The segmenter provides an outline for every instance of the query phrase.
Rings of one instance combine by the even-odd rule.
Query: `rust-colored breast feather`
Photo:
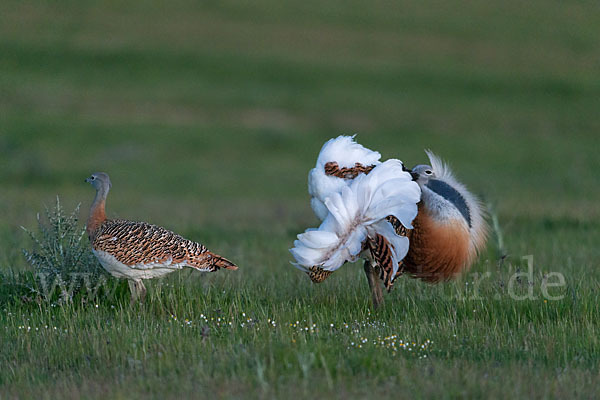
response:
[[[337,162],[327,162],[324,167],[325,173],[326,175],[333,176],[344,179],[353,179],[357,176],[362,173],[367,174],[376,166],[372,165],[366,166],[357,162],[354,167],[344,167],[340,168]]]
[[[137,266],[141,268],[145,265],[160,264],[182,264],[201,270],[215,271],[220,268],[238,269],[233,263],[207,250],[207,248],[199,243],[188,240],[164,228],[142,222],[137,222],[122,220],[106,220],[96,231],[92,240],[92,246],[94,250],[107,252],[113,256],[120,262],[129,266]]]
[[[413,223],[414,228],[410,235],[410,245],[408,253],[403,262],[405,271],[422,280],[433,283],[451,279],[464,270],[470,263],[468,226],[462,220],[452,221],[444,224],[436,223],[420,204],[418,214]]]

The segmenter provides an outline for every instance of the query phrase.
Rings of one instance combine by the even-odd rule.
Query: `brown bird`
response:
[[[314,282],[322,282],[346,261],[355,261],[359,256],[365,259],[364,267],[371,290],[375,308],[384,300],[378,277],[389,291],[397,278],[405,272],[413,277],[434,283],[452,278],[471,266],[486,242],[487,228],[480,203],[453,175],[447,165],[431,152],[427,152],[432,165],[419,165],[410,170],[406,168],[397,160],[379,161],[380,154],[365,148],[354,141],[353,137],[341,136],[327,142],[320,152],[316,167],[309,172],[309,190],[313,211],[323,221],[319,229],[310,229],[298,236],[291,251],[296,261],[295,265],[306,272]],[[375,172],[387,179],[370,179]],[[373,218],[372,208],[376,208],[378,212]],[[360,234],[363,229],[368,233]]]
[[[97,172],[86,179],[96,190],[96,195],[92,204],[86,228],[93,252],[105,270],[115,277],[128,279],[133,301],[145,298],[146,290],[142,280],[156,278],[186,267],[205,272],[212,272],[222,268],[236,270],[237,266],[228,260],[211,252],[203,245],[186,239],[164,228],[146,223],[115,219],[107,219],[105,211],[106,198],[111,187],[110,177],[105,172]]]

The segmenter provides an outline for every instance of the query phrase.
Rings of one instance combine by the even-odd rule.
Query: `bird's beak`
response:
[[[92,182],[91,181],[89,176],[88,178],[86,178],[84,182],[88,183]]]
[[[408,169],[403,163],[402,166],[402,170],[406,172],[410,173],[411,176],[414,182],[415,181],[418,179],[419,175],[419,174],[412,171],[412,169]]]

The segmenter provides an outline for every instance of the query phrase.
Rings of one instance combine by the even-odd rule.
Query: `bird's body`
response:
[[[105,269],[115,277],[135,279],[149,279],[161,276],[174,270],[190,267],[202,271],[215,271],[219,268],[228,266],[226,260],[212,253],[203,245],[184,238],[164,228],[142,222],[136,222],[124,220],[105,220],[98,228],[92,240],[92,249]]]
[[[404,261],[404,270],[413,276],[433,283],[453,278],[470,267],[485,244],[487,233],[487,227],[483,217],[484,213],[478,200],[468,191],[464,185],[457,181],[448,167],[437,156],[427,151],[431,165],[417,165],[412,170],[413,176],[421,189],[421,199],[417,216],[414,222],[414,228],[410,235],[411,245]]]
[[[97,173],[86,179],[96,187],[97,191],[96,197],[92,205],[86,228],[93,252],[105,270],[115,277],[129,279],[132,290],[132,296],[145,295],[145,289],[141,280],[160,277],[177,270],[188,267],[196,270],[212,272],[222,268],[236,270],[237,266],[224,258],[211,252],[203,245],[184,238],[179,235],[161,227],[143,222],[137,222],[119,219],[107,219],[105,212],[106,197],[110,188],[110,180],[105,173]]]
[[[452,278],[470,266],[485,243],[486,228],[481,207],[476,198],[460,183],[456,180],[448,167],[431,152],[427,152],[432,166],[420,165],[410,170],[403,167],[391,169],[385,164],[398,160],[379,161],[380,155],[355,143],[352,137],[341,136],[327,142],[320,152],[316,166],[309,174],[309,192],[311,196],[311,205],[317,216],[324,221],[317,230],[309,230],[298,237],[292,252],[298,263],[315,282],[321,282],[342,264],[337,260],[333,269],[327,254],[321,251],[323,243],[315,243],[320,231],[333,230],[336,234],[345,230],[345,235],[351,237],[355,229],[362,229],[364,224],[370,224],[369,235],[355,237],[353,242],[337,243],[338,247],[360,248],[362,257],[366,259],[365,268],[376,307],[381,295],[376,293],[379,288],[374,283],[376,273],[390,290],[394,280],[404,272],[414,277],[430,282],[438,282]],[[380,192],[378,220],[358,221],[356,228],[338,223],[337,231],[326,223],[336,213],[337,203],[352,204],[354,198],[361,198]],[[369,185],[357,186],[353,180],[370,181],[369,176],[384,169],[388,181],[374,180]],[[366,200],[362,210],[360,205],[353,215],[363,215],[372,204]],[[398,238],[404,239],[408,247],[398,252]],[[403,214],[403,218],[397,218],[398,209],[401,205],[410,212]],[[344,261],[353,261],[357,256],[357,252],[349,252],[353,255]],[[313,257],[302,257],[308,253]]]
[[[414,229],[409,233],[410,243],[409,250],[403,261],[403,270],[412,276],[430,282],[437,282],[451,278],[457,275],[468,265],[469,255],[468,243],[469,233],[460,219],[449,219],[441,222],[431,215],[425,206],[421,204],[416,218],[413,222]]]

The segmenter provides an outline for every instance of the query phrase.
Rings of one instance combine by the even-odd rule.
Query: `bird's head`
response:
[[[465,187],[454,178],[447,165],[442,162],[439,158],[429,151],[427,151],[431,165],[418,165],[410,170],[413,179],[420,187],[422,191],[422,200],[425,206],[429,208],[434,209],[442,216],[451,216],[457,214],[450,209],[454,209],[460,213],[470,227],[471,225],[471,211],[466,198],[469,195]]]
[[[107,192],[111,187],[111,182],[109,177],[107,173],[101,172],[96,172],[89,177],[84,180],[91,184],[97,191],[102,192]]]
[[[414,167],[409,171],[414,181],[415,181],[421,186],[425,185],[428,181],[436,176],[432,167],[428,165],[421,164]]]
[[[425,208],[436,215],[439,219],[462,217],[469,229],[471,238],[471,253],[474,254],[483,248],[487,234],[487,225],[484,218],[485,214],[481,203],[462,183],[457,180],[447,164],[430,151],[426,151],[431,165],[416,165],[410,172],[414,179],[419,185],[422,191],[422,196],[421,200]]]

